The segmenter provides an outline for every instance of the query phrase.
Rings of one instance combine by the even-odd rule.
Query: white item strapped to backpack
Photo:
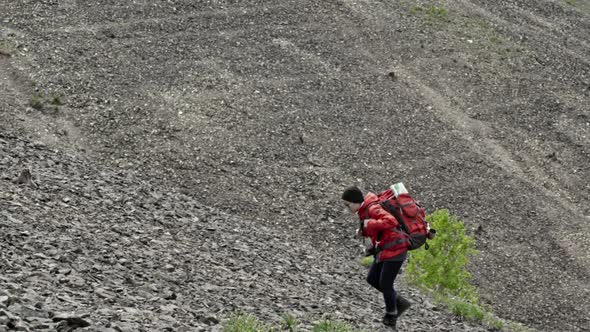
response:
[[[401,194],[408,194],[408,192],[403,183],[401,181],[390,186],[390,188],[394,194],[394,198],[395,196],[396,198]]]

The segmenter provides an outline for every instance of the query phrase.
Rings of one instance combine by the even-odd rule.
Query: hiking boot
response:
[[[406,299],[401,296],[398,295],[396,298],[396,303],[397,311],[396,318],[401,316],[403,313],[404,312],[411,307],[411,303]]]
[[[387,326],[391,327],[395,329],[397,320],[397,318],[395,314],[391,314],[387,313],[383,318],[382,323]]]

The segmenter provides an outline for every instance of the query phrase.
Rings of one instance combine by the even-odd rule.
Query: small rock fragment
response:
[[[60,322],[60,325],[66,325],[69,327],[87,327],[91,325],[90,323],[81,317],[80,316],[66,313],[61,313],[63,314],[57,314],[52,318],[53,322]],[[65,322],[66,323],[61,323],[61,322]]]
[[[20,174],[18,178],[14,179],[13,182],[17,184],[25,184],[30,186],[34,188],[37,188],[38,186],[33,180],[31,172],[29,169],[23,169]]]
[[[8,296],[2,295],[4,296],[0,296],[0,307],[4,307],[5,308],[9,306],[10,302],[10,298]]]

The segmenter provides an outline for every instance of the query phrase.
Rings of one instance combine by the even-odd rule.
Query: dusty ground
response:
[[[65,239],[54,237],[56,254],[36,259],[46,265],[23,267],[22,261],[41,247],[19,247],[23,240],[6,240],[4,283],[20,284],[25,293],[35,289],[19,275],[37,269],[46,274],[70,241],[93,230],[102,235],[86,243],[85,253],[96,266],[104,248],[120,241],[108,235],[110,227],[121,226],[132,240],[134,231],[162,241],[146,253],[133,240],[117,258],[135,262],[128,270],[145,275],[138,287],[151,283],[183,295],[173,316],[179,324],[208,324],[237,307],[274,320],[279,312],[297,310],[308,323],[313,315],[330,314],[372,330],[382,308],[378,297],[363,284],[363,269],[357,266],[358,244],[350,238],[356,224],[342,211],[338,198],[342,188],[354,183],[374,192],[399,179],[431,210],[447,207],[474,228],[483,227],[476,240],[481,252],[470,267],[483,298],[498,315],[543,331],[587,331],[590,289],[590,102],[590,4],[585,1],[458,1],[446,2],[376,1],[111,1],[89,2],[71,1],[12,1],[0,3],[0,126],[3,137],[1,171],[6,174],[2,190],[3,226],[13,239],[26,231],[39,242],[60,229],[37,228],[48,220],[65,221],[71,208],[86,209]],[[125,214],[93,202],[97,190],[119,193],[113,203],[134,206],[150,198],[141,190],[155,191],[170,204],[188,201],[163,225],[156,215],[171,209],[148,205],[132,213],[135,223],[123,222]],[[75,270],[86,285],[119,288],[133,297],[117,296],[115,300],[142,304],[129,328],[136,329],[142,313],[155,309],[128,285],[104,285],[104,277],[123,273],[124,264],[110,272],[98,265],[99,281],[93,281],[70,260],[57,267]],[[410,313],[401,325],[409,330],[478,330],[437,311],[424,309]],[[91,322],[113,321],[121,324],[113,312],[121,309],[91,290],[81,286],[88,301],[71,300],[91,315]],[[150,272],[150,267],[167,274],[165,264],[141,265],[168,254],[173,267],[184,260],[195,279],[188,281],[200,296]],[[77,191],[93,182],[87,197],[55,206],[27,205],[62,191]],[[42,176],[36,189],[13,185],[9,180],[27,165]],[[193,218],[204,219],[196,207],[212,206],[218,238],[203,230]],[[245,272],[234,287],[220,271],[235,265]],[[214,241],[228,241],[225,250],[199,250]],[[203,281],[213,275],[215,287],[203,293]],[[291,280],[270,267],[284,266]],[[162,230],[180,238],[157,238]],[[245,241],[242,250],[233,251],[239,238]],[[70,290],[69,283],[58,283],[56,289]],[[243,287],[248,279],[260,292]],[[61,302],[51,302],[52,310],[60,311]],[[74,177],[79,184],[57,181]],[[150,317],[160,327],[165,319]],[[37,140],[45,145],[25,148]],[[320,303],[326,293],[333,302]],[[281,290],[269,291],[280,280]],[[257,247],[265,254],[252,256]],[[47,166],[39,156],[54,162]],[[13,151],[21,143],[23,152]],[[207,257],[220,263],[212,266]]]

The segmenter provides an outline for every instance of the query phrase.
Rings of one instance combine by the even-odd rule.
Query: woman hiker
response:
[[[382,321],[384,325],[395,328],[398,317],[410,307],[410,302],[397,294],[394,288],[394,282],[398,273],[406,258],[409,243],[406,236],[400,229],[397,220],[381,206],[377,195],[369,191],[365,196],[358,187],[349,187],[343,193],[341,198],[350,212],[358,214],[361,225],[356,235],[370,238],[374,249],[375,259],[369,270],[366,281],[372,286],[383,294],[386,311]]]

